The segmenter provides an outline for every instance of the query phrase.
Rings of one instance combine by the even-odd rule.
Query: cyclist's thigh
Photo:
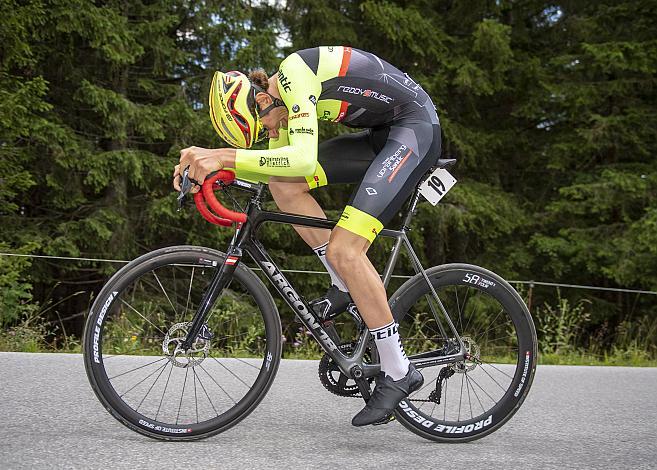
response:
[[[415,188],[421,178],[436,162],[440,154],[441,141],[440,126],[426,121],[406,120],[390,127],[386,142],[365,173],[360,185],[355,191],[338,224],[340,226],[372,241],[381,228],[396,214]]]
[[[371,131],[369,129],[359,132],[340,135],[318,144],[318,164],[314,174],[306,178],[308,185],[312,189],[330,184],[345,183],[353,183],[361,181],[371,163],[375,158],[377,154],[373,146]]]

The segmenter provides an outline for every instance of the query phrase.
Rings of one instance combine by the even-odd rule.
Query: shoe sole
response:
[[[380,420],[370,424],[370,425],[375,426],[384,425],[389,423],[395,420],[394,409],[391,413]],[[424,377],[420,372],[416,370],[416,371],[420,377],[416,384],[412,385],[409,389],[409,395],[420,388],[421,388],[424,383]],[[366,424],[362,426],[367,426]]]

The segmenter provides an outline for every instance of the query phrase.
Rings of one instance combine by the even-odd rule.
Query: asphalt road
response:
[[[588,468],[638,469],[657,468],[657,369],[556,366],[540,366],[530,395],[515,417],[498,431],[480,440],[465,444],[439,444],[424,440],[394,422],[383,427],[353,428],[349,421],[362,405],[361,400],[335,397],[324,390],[316,376],[317,361],[283,360],[274,385],[262,403],[247,419],[223,434],[198,442],[176,443],[155,441],[135,433],[121,425],[101,407],[88,384],[80,355],[0,353],[0,469],[45,468],[162,468],[175,466],[185,468],[317,468],[501,469]]]

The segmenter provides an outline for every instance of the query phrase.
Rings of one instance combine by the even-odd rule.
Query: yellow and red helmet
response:
[[[213,126],[222,139],[232,146],[246,149],[252,147],[254,143],[260,140],[266,136],[266,129],[264,129],[256,108],[255,96],[256,90],[246,75],[237,71],[224,72],[215,72],[211,85],[209,98],[210,114]]]

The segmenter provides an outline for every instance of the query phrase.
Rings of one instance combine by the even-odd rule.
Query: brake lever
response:
[[[180,211],[184,207],[186,196],[197,183],[194,179],[189,178],[189,166],[185,168],[185,169],[180,177],[180,188],[181,188],[177,197],[178,205],[177,211]]]
[[[180,177],[180,187],[181,189],[177,198],[178,203],[178,207],[177,211],[180,211],[184,207],[186,196],[192,189],[195,185],[202,186],[199,182],[189,177],[189,166],[185,168],[185,169]],[[210,177],[215,175],[218,171],[213,171],[206,176],[206,179]]]

